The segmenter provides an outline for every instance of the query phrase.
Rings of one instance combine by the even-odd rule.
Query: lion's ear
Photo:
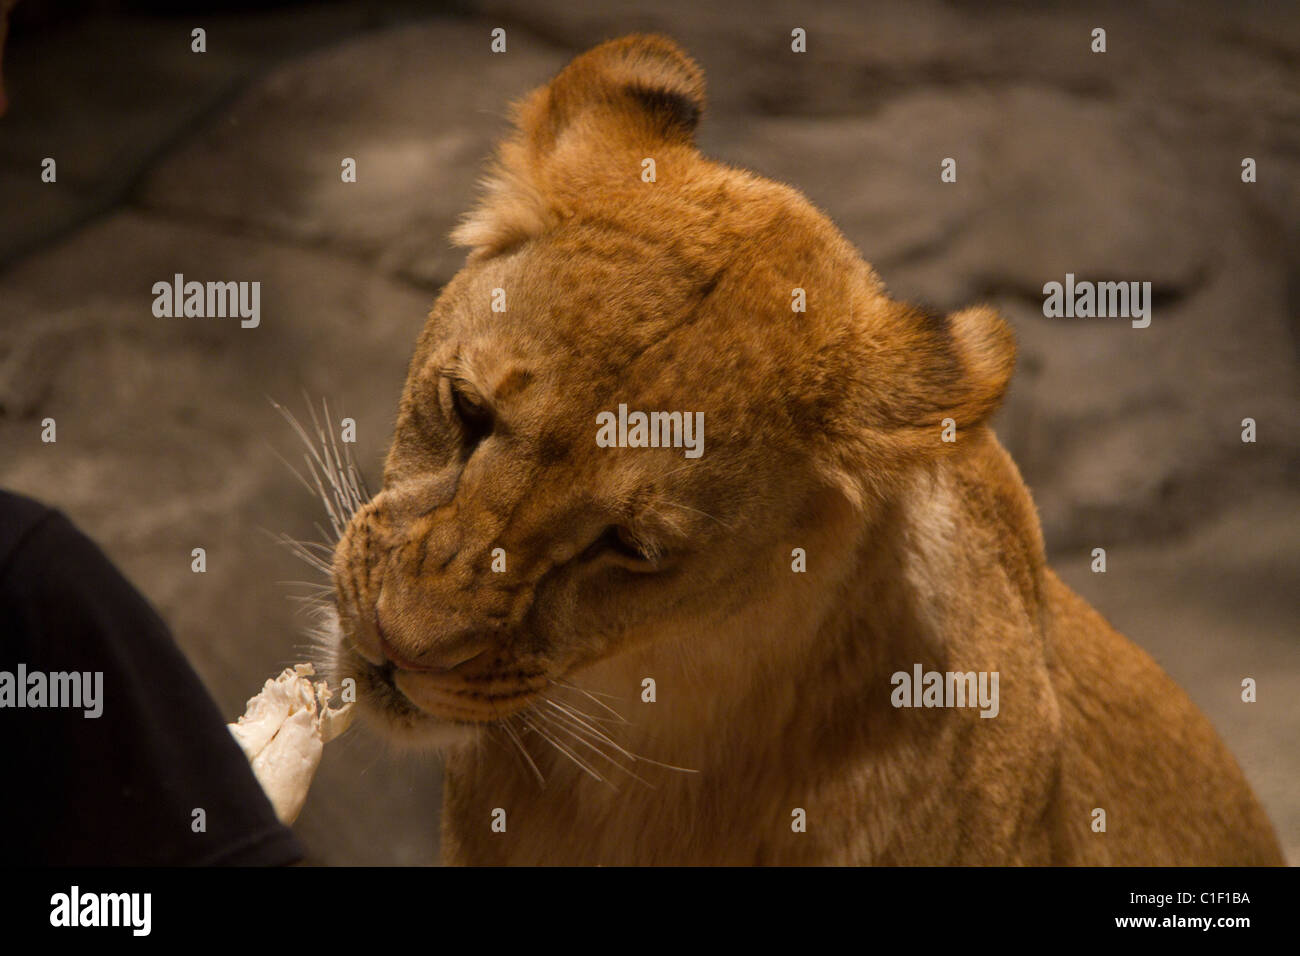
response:
[[[478,256],[494,254],[545,231],[565,205],[565,192],[575,184],[574,169],[564,166],[578,158],[598,163],[619,147],[648,149],[666,145],[691,145],[705,104],[703,71],[673,41],[658,35],[633,35],[604,43],[573,60],[552,82],[534,91],[514,106],[515,132],[500,145],[498,156],[485,181],[485,196],[451,235],[455,243],[473,248]]]
[[[910,463],[936,458],[958,449],[997,410],[1008,387],[1015,363],[1016,347],[1011,328],[994,309],[980,305],[943,316],[901,306],[896,310],[884,310],[860,329],[859,347],[852,349],[844,404],[828,425],[821,461],[823,472],[858,505],[873,497]]]
[[[691,141],[705,104],[703,71],[673,41],[659,35],[632,35],[604,43],[574,59],[555,79],[526,98],[518,107],[516,119],[520,132],[536,154],[552,149],[560,136],[581,122],[594,123],[621,138]]]
[[[995,309],[986,305],[959,310],[948,317],[948,329],[962,373],[960,385],[951,395],[952,404],[947,417],[973,425],[983,423],[1001,404],[1014,370],[1017,349],[1013,332],[1008,324]]]

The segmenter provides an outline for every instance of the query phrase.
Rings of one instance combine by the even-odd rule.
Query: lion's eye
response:
[[[628,529],[622,526],[611,525],[585,550],[583,557],[593,558],[605,552],[609,552],[639,563],[648,565],[653,563],[653,559],[649,556]]]
[[[492,432],[494,423],[491,411],[481,400],[460,386],[453,384],[451,390],[451,404],[464,432],[466,444],[471,450]]]
[[[626,528],[621,526],[614,526],[613,530],[614,544],[614,549],[626,557],[642,560],[649,560],[641,546]]]

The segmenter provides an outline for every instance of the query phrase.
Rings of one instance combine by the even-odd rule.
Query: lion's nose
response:
[[[382,620],[376,614],[376,622],[381,652],[392,663],[403,670],[439,673],[448,671],[477,657],[487,650],[487,640],[477,636],[464,636],[440,643],[415,655],[407,655],[395,647],[384,627]]]

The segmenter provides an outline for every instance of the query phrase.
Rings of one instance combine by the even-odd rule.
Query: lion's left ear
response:
[[[996,310],[984,306],[967,308],[943,317],[901,305],[881,311],[857,330],[857,342],[849,352],[843,405],[827,424],[819,457],[823,473],[860,506],[911,463],[937,458],[961,448],[963,439],[977,432],[1001,403],[1014,369],[1016,350],[1013,332]]]
[[[497,159],[485,180],[485,196],[451,235],[455,243],[473,248],[475,256],[491,255],[544,232],[579,194],[581,167],[607,163],[611,154],[624,148],[648,150],[674,146],[693,147],[693,137],[706,101],[702,69],[669,39],[655,35],[632,35],[605,43],[577,57],[548,84],[532,92],[514,107],[515,132],[500,145]],[[638,167],[628,166],[628,176],[636,175]]]
[[[1009,325],[994,308],[979,305],[952,313],[947,320],[953,348],[963,373],[959,386],[953,392],[948,416],[971,425],[983,423],[1001,404],[1014,370],[1017,350],[1014,335]]]

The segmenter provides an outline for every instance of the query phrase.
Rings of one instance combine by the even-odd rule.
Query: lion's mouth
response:
[[[345,643],[346,655],[354,671],[365,679],[358,681],[362,693],[382,709],[414,710],[423,716],[459,724],[482,724],[502,720],[533,705],[551,684],[550,675],[543,671],[492,671],[484,669],[440,671],[406,669],[390,661],[377,664],[363,657]]]
[[[407,670],[393,667],[389,675],[390,684],[420,710],[431,715],[455,721],[480,723],[501,720],[530,706],[550,683],[543,674],[527,680],[517,678],[503,679],[489,677],[482,680],[467,681],[464,677]]]

